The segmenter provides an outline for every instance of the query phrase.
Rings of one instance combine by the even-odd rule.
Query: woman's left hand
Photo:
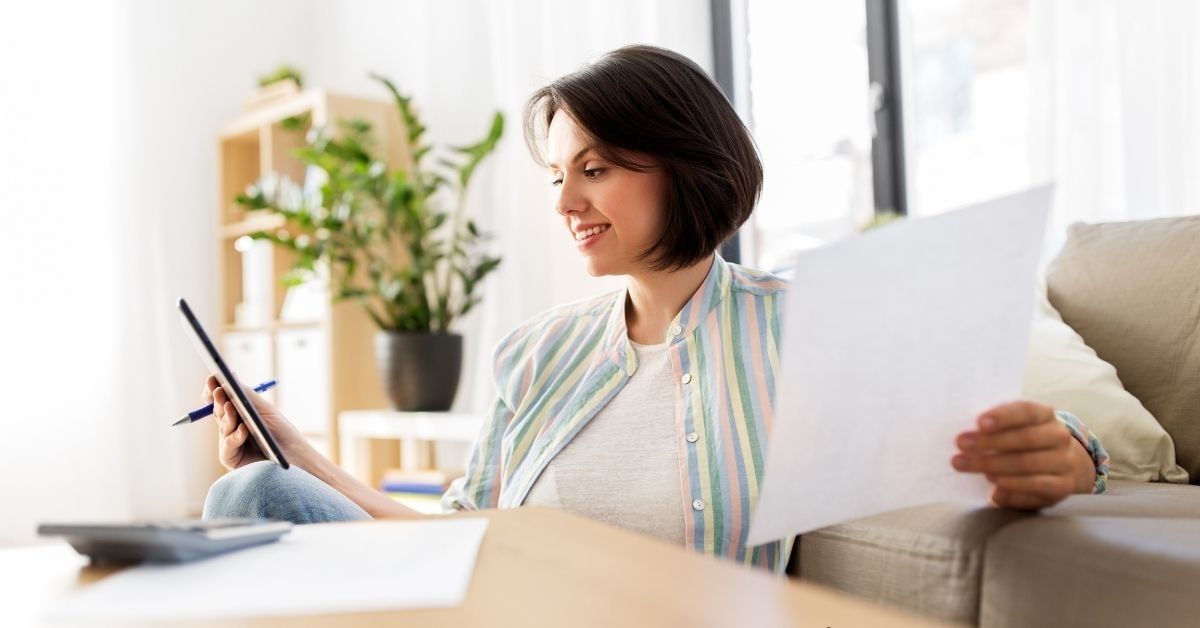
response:
[[[1032,402],[1020,401],[998,406],[982,414],[977,420],[978,430],[963,432],[955,438],[959,451],[951,460],[955,469],[965,472],[984,473],[993,487],[991,499],[997,506],[1028,510],[1036,510],[1054,505],[1074,493],[1091,493],[1096,474],[1094,463],[1087,451],[1057,418],[1053,408]]]

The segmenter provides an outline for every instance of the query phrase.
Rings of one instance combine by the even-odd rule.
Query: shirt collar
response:
[[[668,326],[664,341],[672,344],[688,337],[728,293],[731,276],[729,265],[719,254],[714,254],[713,263],[705,280]],[[611,360],[628,375],[633,375],[637,368],[636,353],[630,344],[625,319],[625,308],[628,297],[627,287],[615,293],[606,329],[604,345]]]

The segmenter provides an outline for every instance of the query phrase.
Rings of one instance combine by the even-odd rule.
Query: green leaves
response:
[[[482,160],[495,149],[503,133],[504,125],[504,115],[500,112],[496,112],[493,117],[492,124],[485,138],[475,144],[468,146],[451,148],[456,152],[465,157],[465,162],[458,167],[459,183],[462,188],[466,188],[475,169]]]
[[[441,333],[480,302],[476,293],[482,280],[499,267],[500,259],[480,252],[487,237],[474,222],[464,218],[466,189],[480,163],[495,150],[504,131],[504,116],[496,111],[486,136],[474,145],[445,148],[445,156],[438,156],[435,147],[423,143],[425,129],[409,97],[401,94],[392,82],[382,76],[371,75],[387,89],[406,128],[412,164],[388,164],[378,151],[379,143],[371,124],[363,120],[338,120],[333,130],[317,128],[306,145],[293,152],[297,159],[318,172],[318,179],[304,190],[289,181],[265,177],[235,199],[247,211],[272,213],[284,219],[282,230],[253,232],[250,237],[267,240],[295,255],[295,263],[283,281],[291,286],[327,271],[335,300],[356,300],[381,329]],[[431,156],[440,168],[424,169]],[[454,211],[442,209],[446,202],[454,202]]]
[[[293,66],[285,65],[281,65],[277,69],[270,73],[262,75],[257,79],[260,86],[266,86],[289,79],[295,81],[297,87],[303,87],[303,76],[301,71]]]
[[[285,118],[280,121],[280,126],[284,131],[295,132],[301,131],[311,125],[311,115],[308,111],[299,115]]]
[[[392,97],[408,132],[409,145],[413,150],[417,150],[420,138],[426,129],[420,122],[412,108],[411,99],[401,94],[392,82],[387,78],[371,72],[370,77],[384,85]]]

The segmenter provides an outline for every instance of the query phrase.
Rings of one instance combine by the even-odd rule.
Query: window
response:
[[[774,2],[770,0],[714,0],[714,4],[744,12],[744,20],[734,19],[733,49],[745,48],[745,79],[731,91],[749,102],[737,102],[755,135],[764,160],[765,178],[762,202],[741,235],[744,262],[765,269],[785,268],[798,251],[856,234],[879,211],[928,216],[1030,186],[1028,27],[1028,0],[981,0],[967,4],[952,0],[867,0],[839,2]],[[714,46],[719,68],[722,47]]]
[[[905,89],[908,180],[910,215],[931,215],[1029,187],[1031,182],[1029,152],[1029,75],[1026,66],[1028,8],[1026,0],[983,0],[967,3],[950,0],[901,0],[901,54]]]
[[[749,100],[748,117],[764,160],[765,180],[761,202],[743,236],[743,258],[748,264],[769,270],[786,266],[795,252],[856,233],[860,225],[870,220],[873,208],[865,5],[859,2],[814,3],[750,0],[746,2]]]

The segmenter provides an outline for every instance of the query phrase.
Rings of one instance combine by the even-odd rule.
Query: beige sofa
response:
[[[1037,515],[998,509],[971,510],[945,505],[908,509],[824,529],[798,537],[788,572],[797,577],[936,618],[981,626],[1200,626],[1200,486],[1191,485],[1111,481],[1107,495],[1076,495]],[[1193,484],[1200,483],[1200,216],[1072,227],[1066,247],[1046,273],[1050,300],[1063,317],[1103,359],[1113,365],[1126,389],[1142,402],[1174,440],[1177,463],[1189,472]]]

